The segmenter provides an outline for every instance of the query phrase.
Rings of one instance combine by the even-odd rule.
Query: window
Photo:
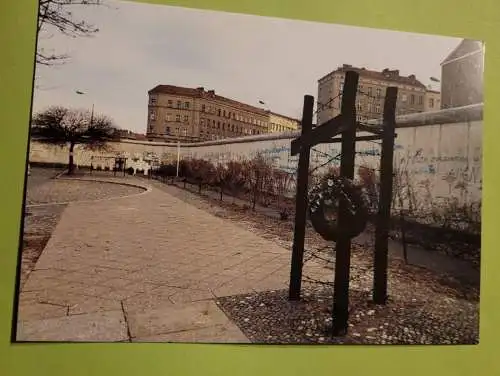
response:
[[[182,134],[183,136],[187,136],[187,129],[182,129]]]
[[[181,101],[177,101],[177,108],[181,108],[181,104],[182,102]]]
[[[152,105],[156,105],[157,101],[157,98],[155,97],[151,97],[150,100],[150,104]]]
[[[382,89],[378,88],[376,90],[376,96],[377,98],[381,98],[381,90]]]
[[[220,121],[218,121],[217,124],[217,129],[220,129],[221,123],[220,125]]]
[[[381,106],[380,105],[376,105],[376,109],[375,107],[376,113],[380,113],[381,111]]]
[[[357,110],[361,112],[363,109],[363,107],[361,103],[357,103]]]
[[[202,112],[205,112],[206,110],[206,105],[204,104],[202,104],[201,109]]]
[[[423,96],[419,96],[418,99],[418,104],[421,105],[423,104]]]
[[[205,125],[205,121],[202,117],[202,119],[200,119],[200,125]]]
[[[177,114],[176,117],[176,122],[180,122],[181,121],[180,118],[180,114]]]
[[[171,132],[170,128],[171,127],[166,127],[166,134],[170,134],[170,130]]]
[[[166,121],[168,122],[172,121],[172,115],[171,113],[167,113],[166,116]]]
[[[406,94],[402,94],[401,99],[402,97],[402,102],[407,102],[407,95]]]
[[[189,102],[185,102],[184,107],[186,108],[184,109],[189,109],[190,107],[190,103]]]
[[[221,109],[218,109],[218,116],[221,116]]]
[[[367,90],[367,95],[370,96],[372,95],[372,87],[368,87]]]
[[[429,107],[432,108],[434,107],[434,98],[430,98],[429,101]]]
[[[168,100],[167,105],[169,107],[173,107],[173,101],[172,100]]]
[[[415,95],[413,94],[411,94],[410,99],[410,104],[414,105],[415,103]]]
[[[222,123],[222,130],[225,130],[225,123]]]
[[[188,122],[189,120],[189,116],[188,115],[184,115],[184,122]]]
[[[152,111],[154,110],[150,111],[150,119],[154,121],[156,119],[156,115],[154,111]]]
[[[226,117],[226,110],[223,111],[223,116]]]

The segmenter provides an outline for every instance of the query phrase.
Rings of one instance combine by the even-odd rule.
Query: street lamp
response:
[[[92,104],[91,115],[90,121],[90,125],[91,127],[93,123],[94,113],[94,103]],[[85,95],[86,93],[82,91],[78,90],[75,90],[76,94],[79,95]]]

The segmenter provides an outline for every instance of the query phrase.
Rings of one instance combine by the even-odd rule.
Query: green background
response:
[[[495,149],[499,132],[500,108],[493,103],[500,98],[500,45],[496,37],[500,28],[500,14],[497,0],[366,0],[346,1],[324,0],[217,0],[151,1],[158,3],[299,19],[480,39],[486,42],[484,157],[484,183],[481,318],[481,337],[479,346],[347,347],[313,346],[251,346],[162,344],[11,344],[10,340],[24,177],[31,98],[36,27],[37,2],[33,0],[0,0],[0,113],[1,117],[0,152],[0,267],[0,374],[5,375],[183,375],[319,375],[343,372],[354,375],[500,375],[500,364],[496,363],[500,334],[500,272],[500,258],[494,237],[496,225],[495,206],[499,203],[500,169],[495,167]],[[324,44],[328,41],[313,41]]]

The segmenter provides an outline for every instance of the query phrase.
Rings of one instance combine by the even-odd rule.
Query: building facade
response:
[[[300,121],[296,119],[275,113],[269,111],[268,113],[269,117],[268,122],[268,133],[285,132],[298,130],[300,125]]]
[[[364,68],[358,68],[344,63],[344,65],[326,75],[318,80],[318,108],[317,123],[321,124],[336,116],[340,113],[340,96],[342,92],[346,71],[355,71],[359,73],[358,93],[356,102],[358,121],[379,118],[383,115],[384,98],[387,87],[394,86],[398,87],[398,100],[396,108],[397,115],[401,115],[425,111],[425,97],[427,90],[426,86],[419,81],[415,75],[403,76],[399,75],[399,70],[384,69],[383,71],[375,71]]]
[[[149,91],[147,130],[146,134],[149,140],[181,141],[192,142],[213,140],[267,133],[269,128],[269,116],[266,110],[217,95],[214,90],[206,90],[202,87],[196,88],[189,88],[170,85],[159,85]]]
[[[435,111],[440,110],[441,108],[441,94],[439,91],[433,90],[427,90],[424,100],[424,112]]]
[[[441,104],[442,108],[447,108],[460,107],[483,102],[483,83],[484,61],[484,42],[465,39],[441,62],[441,91],[442,95]]]

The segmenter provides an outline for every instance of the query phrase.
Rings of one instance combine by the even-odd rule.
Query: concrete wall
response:
[[[457,199],[459,203],[476,203],[481,201],[482,169],[482,104],[433,112],[413,114],[396,118],[398,125],[395,152],[395,160],[396,176],[403,180],[406,205],[411,195],[414,201],[413,205],[423,209],[428,208],[442,200]],[[251,158],[260,153],[270,158],[276,167],[295,173],[299,157],[290,155],[290,141],[298,136],[299,132],[284,133],[244,137],[236,139],[214,141],[195,144],[180,144],[181,158],[201,158],[216,162],[223,163],[229,160]],[[111,145],[114,151],[103,154],[111,155],[118,152],[132,158],[140,158],[146,154],[153,154],[165,161],[175,161],[177,157],[177,144],[143,142],[126,140]],[[31,144],[30,160],[35,162],[51,162],[66,163],[68,158],[68,149],[42,145],[34,140]],[[377,142],[358,142],[356,164],[378,170],[380,155],[380,147]],[[340,144],[317,145],[311,153],[311,165],[321,165],[340,152]],[[75,162],[79,165],[90,165],[91,157],[97,153],[78,148],[75,152]],[[381,125],[375,120],[372,125]],[[338,160],[331,163],[338,165]]]

